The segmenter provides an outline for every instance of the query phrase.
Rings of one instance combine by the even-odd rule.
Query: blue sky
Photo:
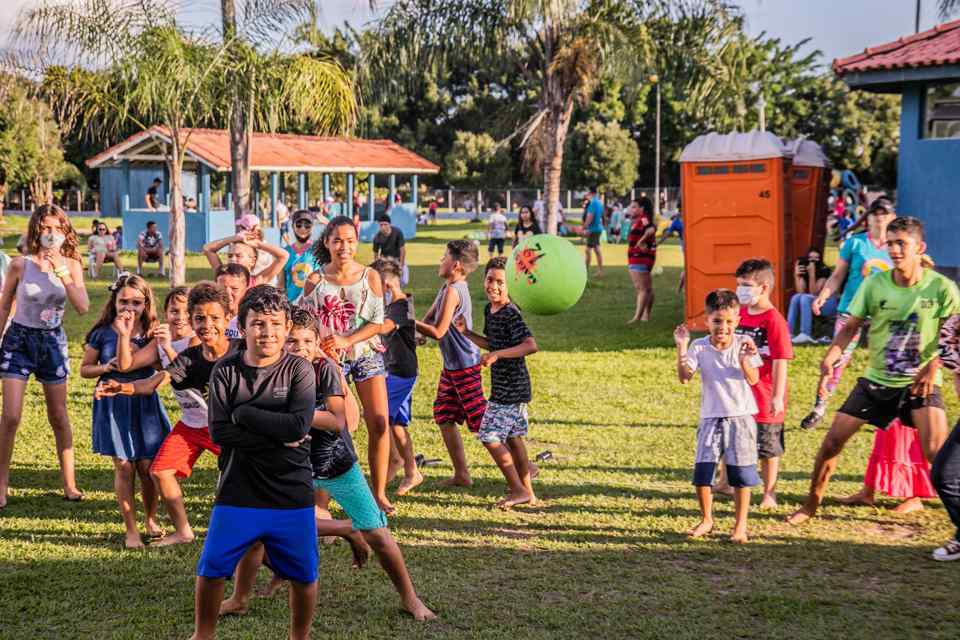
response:
[[[823,51],[827,63],[833,59],[862,51],[865,47],[886,42],[913,32],[915,0],[740,0],[739,4],[746,15],[749,32],[754,35],[765,32],[788,43],[795,43],[807,37],[813,38],[809,46]],[[322,26],[329,27],[348,20],[355,25],[361,25],[373,19],[368,7],[368,0],[322,0]],[[181,11],[185,20],[197,24],[217,21],[219,2],[215,0],[174,0],[186,7]],[[0,0],[0,39],[5,38],[5,30],[21,7],[37,4],[37,0]],[[937,21],[935,6],[936,0],[922,0],[923,12],[920,29],[931,28]],[[381,0],[381,5],[389,5],[389,0]]]

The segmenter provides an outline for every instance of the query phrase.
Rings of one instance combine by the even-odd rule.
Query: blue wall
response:
[[[920,84],[906,84],[903,88],[900,149],[898,161],[898,177],[897,210],[900,215],[912,215],[922,219],[925,224],[928,252],[939,267],[960,267],[960,218],[957,214],[960,207],[960,139],[922,139],[925,87]]]
[[[204,244],[210,241],[234,235],[236,231],[233,211],[223,210],[215,210],[208,213],[185,213],[185,243],[187,251],[200,252]],[[169,211],[125,211],[123,215],[123,250],[136,250],[137,239],[140,232],[145,230],[147,221],[151,220],[157,223],[157,227],[163,236],[166,247],[169,247]],[[265,241],[280,246],[279,229],[263,228]]]
[[[165,181],[166,173],[161,166],[130,166],[130,206],[135,209],[145,208],[145,195],[153,180],[159,177],[163,182],[160,189],[159,199],[161,203],[166,204],[166,197],[169,190],[169,184]],[[122,207],[123,177],[123,168],[110,166],[99,168],[100,190],[100,209],[105,216],[120,216]],[[182,187],[184,195],[195,197],[197,190],[197,180],[195,172],[182,172]]]

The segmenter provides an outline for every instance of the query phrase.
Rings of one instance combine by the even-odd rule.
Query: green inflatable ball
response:
[[[554,315],[567,310],[578,302],[586,286],[587,274],[583,257],[569,240],[548,234],[541,234],[526,238],[518,244],[509,258],[506,271],[509,296],[523,311],[539,315]]]

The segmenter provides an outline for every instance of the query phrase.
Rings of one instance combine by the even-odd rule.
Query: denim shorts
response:
[[[632,264],[628,266],[628,270],[633,272],[646,273],[652,272],[650,266],[643,264]]]
[[[52,329],[31,328],[12,322],[6,331],[0,344],[0,378],[27,380],[32,373],[41,384],[60,384],[66,381],[69,371],[69,362],[66,336],[62,326]]]
[[[344,375],[348,382],[360,383],[377,376],[385,376],[386,374],[384,359],[382,355],[379,351],[361,356],[355,360],[350,360],[342,362],[342,370]]]

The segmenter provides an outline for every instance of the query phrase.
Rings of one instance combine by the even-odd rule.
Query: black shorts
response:
[[[490,238],[488,245],[488,252],[493,253],[494,249],[497,249],[498,254],[503,254],[504,250],[505,242],[505,238]]]
[[[766,423],[757,423],[757,440],[758,458],[762,460],[771,458],[782,457],[785,451],[784,426],[783,423],[776,424]]]
[[[946,409],[938,386],[934,386],[933,391],[926,398],[913,395],[910,387],[888,387],[860,377],[855,387],[839,410],[840,412],[865,421],[881,429],[886,429],[890,422],[898,417],[904,426],[913,427],[912,410],[928,407]]]
[[[586,246],[590,248],[595,248],[600,246],[600,240],[602,232],[589,232],[587,236],[586,242]]]

